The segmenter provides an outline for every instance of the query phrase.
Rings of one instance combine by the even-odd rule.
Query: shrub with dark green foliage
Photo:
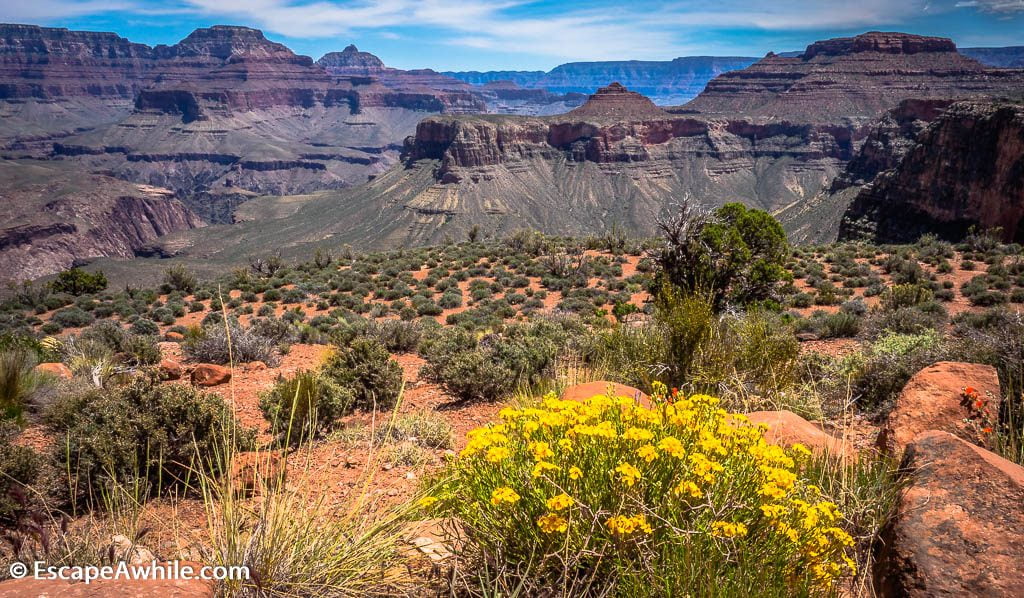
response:
[[[782,226],[768,213],[735,203],[726,204],[710,215],[700,213],[684,202],[674,218],[658,223],[665,237],[663,247],[654,254],[660,270],[659,277],[689,294],[703,294],[709,296],[716,311],[720,311],[728,304],[747,304],[775,297],[779,283],[790,276],[783,266],[790,251]]]
[[[106,289],[108,282],[106,276],[102,271],[88,272],[77,267],[60,272],[50,284],[51,290],[55,293],[66,293],[75,296],[96,293]]]
[[[53,445],[53,463],[69,476],[72,504],[94,505],[106,483],[112,479],[122,482],[140,478],[148,482],[151,495],[170,488],[179,488],[196,482],[197,470],[216,475],[219,459],[211,458],[219,451],[227,450],[225,443],[231,439],[241,448],[251,448],[253,434],[244,430],[233,418],[231,410],[219,396],[179,384],[157,384],[147,379],[135,378],[127,385],[104,389],[85,387],[63,394],[48,411],[46,419],[52,437],[61,439]]]
[[[422,326],[416,322],[396,320],[371,321],[367,326],[366,334],[378,340],[391,352],[411,352],[416,350],[423,336]]]
[[[354,339],[348,347],[339,347],[325,362],[322,367],[322,373],[343,388],[351,391],[353,396],[352,408],[371,409],[389,409],[397,403],[402,389],[403,379],[401,366],[391,357],[387,349],[378,340],[364,337]]]
[[[315,438],[333,429],[339,418],[350,411],[355,401],[353,389],[340,386],[333,378],[316,371],[298,371],[292,378],[280,378],[272,388],[261,395],[259,405],[264,417],[271,423],[271,431],[281,441],[296,447],[309,439]]]

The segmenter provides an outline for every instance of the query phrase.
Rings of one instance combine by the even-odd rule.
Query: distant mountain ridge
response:
[[[747,67],[757,61],[756,57],[702,56],[682,57],[667,61],[641,61],[633,60],[621,61],[575,62],[560,65],[548,72],[532,71],[444,72],[444,74],[475,85],[481,85],[494,81],[509,80],[522,87],[540,88],[557,93],[573,92],[589,94],[615,80],[630,89],[646,96],[659,105],[681,104],[700,93],[708,81],[722,73]]]

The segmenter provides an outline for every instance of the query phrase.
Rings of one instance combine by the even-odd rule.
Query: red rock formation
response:
[[[770,443],[786,447],[790,447],[796,444],[801,444],[815,453],[837,459],[849,460],[856,457],[856,450],[851,444],[833,436],[827,433],[818,426],[789,411],[760,411],[747,414],[751,424],[764,424],[767,428],[764,438]]]
[[[663,117],[668,114],[656,106],[652,101],[640,94],[629,90],[616,81],[607,86],[599,88],[595,94],[591,95],[585,104],[565,115],[569,118],[589,118],[629,120]]]
[[[811,44],[799,57],[785,57],[771,54],[747,68],[722,74],[709,82],[704,92],[686,105],[685,109],[704,113],[778,118],[805,122],[860,122],[877,117],[906,98],[953,98],[1004,93],[1024,86],[1024,71],[991,69],[958,53],[951,40],[898,33],[871,32],[854,37],[821,41]]]
[[[995,425],[998,420],[1002,399],[998,374],[992,366],[971,363],[939,362],[916,373],[903,388],[878,437],[878,444],[891,454],[899,454],[919,434],[928,430],[940,430],[949,432],[969,442],[985,446],[992,436],[983,432],[986,427]]]
[[[905,456],[902,469],[911,476],[912,483],[903,495],[894,521],[883,532],[874,569],[875,590],[884,598],[920,598],[972,596],[1017,597],[1024,595],[1024,578],[1020,574],[1024,551],[1024,468],[946,432],[928,431],[916,436]]]

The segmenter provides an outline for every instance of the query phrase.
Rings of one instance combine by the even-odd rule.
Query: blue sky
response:
[[[390,67],[447,70],[548,69],[567,61],[625,59],[663,60],[686,55],[735,55],[760,56],[768,52],[801,49],[814,40],[855,34],[868,30],[892,30],[951,37],[961,46],[1024,45],[1024,0],[774,0],[766,3],[735,0],[700,0],[679,2],[612,0],[579,1],[461,0],[6,0],[0,8],[0,21],[116,32],[132,40],[153,45],[175,43],[195,28],[218,24],[246,25],[262,29],[268,37],[315,58],[353,43],[380,56]]]

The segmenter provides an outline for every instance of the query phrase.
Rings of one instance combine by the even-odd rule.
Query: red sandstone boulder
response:
[[[192,383],[198,386],[210,387],[226,383],[230,381],[232,376],[230,369],[222,366],[211,364],[199,364],[193,370],[191,374],[191,379]]]
[[[52,362],[36,364],[35,371],[41,372],[65,379],[71,379],[73,375],[72,371],[63,363]]]
[[[902,451],[919,433],[929,430],[942,430],[985,447],[991,433],[989,429],[997,421],[1001,399],[1000,386],[996,369],[987,365],[953,362],[939,362],[918,372],[906,384],[878,437],[878,446],[891,453]]]
[[[286,471],[286,461],[280,454],[260,450],[259,452],[246,452],[236,454],[232,460],[231,475],[232,487],[240,496],[253,496],[267,486],[276,487],[284,482]]]
[[[917,598],[944,596],[1024,597],[1024,576],[1020,573],[1024,558],[1024,468],[944,431],[927,431],[914,438],[904,454],[903,468],[913,476],[912,484],[902,498],[895,520],[884,530],[874,574],[876,588],[880,596]]]
[[[176,342],[180,342],[184,340],[184,335],[178,332],[174,331],[168,331],[164,336],[167,341]]]
[[[161,360],[159,367],[161,378],[165,380],[177,380],[181,378],[182,374],[181,366],[174,360],[165,358]]]
[[[611,389],[611,395],[617,397],[622,396],[634,399],[637,404],[648,408],[653,404],[649,396],[636,388],[618,383],[606,381],[595,381],[567,387],[562,394],[562,400],[583,401],[597,395],[608,395]]]
[[[788,410],[779,411],[760,411],[746,414],[752,424],[766,424],[765,439],[770,443],[786,447],[796,444],[801,444],[813,452],[822,455],[827,455],[844,459],[856,458],[856,450],[851,444],[829,434],[816,425]]]
[[[213,581],[185,580],[163,580],[159,579],[139,580],[124,579],[110,580],[95,580],[88,584],[59,580],[18,579],[0,582],[0,598],[107,598],[112,597],[135,598],[212,598],[215,594],[215,585]],[[201,565],[189,563],[197,572]]]

